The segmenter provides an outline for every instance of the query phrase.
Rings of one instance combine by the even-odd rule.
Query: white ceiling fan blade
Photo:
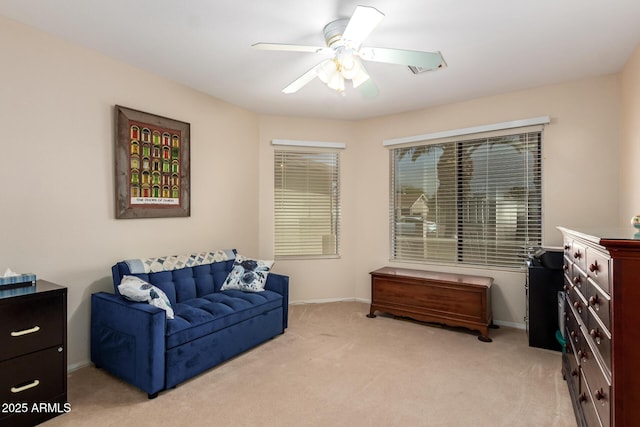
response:
[[[384,17],[385,15],[374,7],[366,6],[357,6],[345,29],[342,37],[344,41],[348,43],[353,49],[357,50],[363,42]]]
[[[281,51],[303,52],[312,53],[327,53],[332,54],[334,53],[333,49],[326,47],[312,46],[289,44],[267,43],[256,43],[252,45],[252,47],[260,50]]]
[[[430,52],[414,51],[398,49],[365,47],[358,50],[358,55],[363,59],[368,61],[414,66],[426,69],[434,69],[444,65],[444,60],[440,52]]]
[[[325,60],[308,71],[295,80],[282,90],[283,93],[288,94],[294,93],[296,92],[314,79],[318,76],[318,70],[326,63],[331,60]]]

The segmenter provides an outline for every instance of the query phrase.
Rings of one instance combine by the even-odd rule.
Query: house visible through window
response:
[[[392,259],[405,261],[461,264],[513,268],[522,268],[528,248],[541,246],[541,131],[500,136],[421,144],[391,149],[391,227]]]
[[[337,257],[339,253],[339,221],[340,217],[339,176],[339,154],[336,150],[290,149],[276,149],[274,166],[275,172],[275,257]]]

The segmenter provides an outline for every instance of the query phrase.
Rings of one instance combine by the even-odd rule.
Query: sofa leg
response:
[[[154,399],[158,396],[158,392],[152,394],[148,394],[148,399]]]

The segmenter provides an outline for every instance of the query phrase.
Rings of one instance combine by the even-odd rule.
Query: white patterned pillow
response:
[[[152,305],[165,310],[167,319],[174,319],[174,313],[169,300],[165,293],[160,289],[135,276],[124,275],[122,279],[121,283],[118,287],[119,292],[127,299],[138,302],[147,302]]]
[[[266,283],[267,277],[274,261],[253,260],[239,255],[235,259],[233,268],[222,285],[221,290],[240,290],[246,292],[262,292]]]

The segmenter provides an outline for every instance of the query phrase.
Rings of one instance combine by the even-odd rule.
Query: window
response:
[[[392,260],[478,265],[511,268],[522,268],[528,248],[541,246],[541,131],[480,138],[430,143],[391,149],[391,224]]]
[[[277,149],[275,153],[275,257],[337,257],[339,253],[339,225],[340,209],[339,186],[339,152],[332,150],[290,149]]]

